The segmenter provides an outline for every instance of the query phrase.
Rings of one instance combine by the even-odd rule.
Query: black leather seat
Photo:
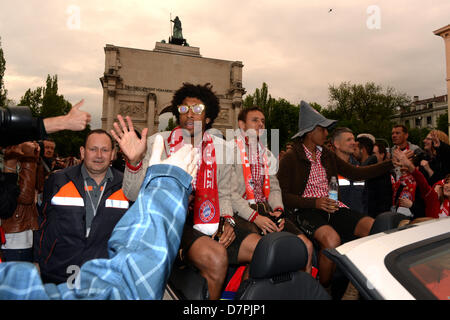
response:
[[[404,215],[396,213],[388,212],[383,212],[385,213],[381,213],[376,217],[372,227],[370,231],[369,235],[372,235],[377,233],[384,232],[389,231],[387,230],[397,229],[398,226],[401,220],[407,219]]]
[[[303,242],[296,236],[290,233],[284,232],[279,232],[266,235],[259,242],[255,250],[250,266],[249,279],[242,282],[235,297],[236,300],[304,300],[323,299],[328,300],[331,298],[322,286],[311,275],[299,270],[304,269],[307,261],[307,249]]]
[[[168,280],[167,287],[172,298],[179,300],[206,300],[209,298],[209,294],[207,282],[205,278],[193,267],[189,265],[184,265],[178,260],[175,262]]]

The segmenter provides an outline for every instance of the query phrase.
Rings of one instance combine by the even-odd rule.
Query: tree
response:
[[[5,87],[4,86],[4,73],[6,69],[6,62],[4,58],[2,46],[1,48],[1,37],[0,39],[0,107],[6,107],[7,105],[7,91]]]
[[[267,130],[267,141],[270,148],[275,147],[271,145],[272,139],[272,129],[278,129],[279,139],[278,140],[280,151],[290,139],[297,131],[298,127],[298,120],[299,106],[292,105],[290,102],[282,98],[276,99],[272,98],[268,91],[268,87],[265,81],[262,85],[261,89],[256,88],[254,94],[246,96],[243,103],[243,108],[248,108],[253,106],[257,106],[261,108],[265,116],[265,126]]]
[[[68,113],[72,106],[70,102],[65,100],[64,96],[58,94],[57,74],[52,77],[48,74],[45,87],[39,87],[33,90],[28,89],[22,97],[19,104],[29,106],[32,111],[33,116],[38,117],[53,117],[63,115]],[[83,131],[62,131],[51,134],[50,137],[55,140],[56,146],[56,152],[60,157],[73,156],[78,156],[80,146],[82,146],[87,135],[90,130],[89,124]]]
[[[169,118],[167,127],[166,127],[164,131],[171,131],[177,126],[174,118],[172,117],[170,118]]]
[[[324,116],[338,120],[338,126],[350,127],[356,134],[366,132],[373,134],[377,138],[382,138],[390,141],[392,124],[391,118],[398,107],[403,107],[410,104],[410,99],[406,94],[397,92],[391,87],[384,89],[381,86],[371,82],[364,84],[352,84],[348,82],[344,82],[337,86],[329,86],[329,99],[330,103],[327,112],[323,112]]]
[[[324,112],[323,111],[323,109],[321,105],[315,102],[310,102],[309,105],[313,108],[320,113]]]
[[[34,90],[28,89],[25,93],[21,98],[19,105],[25,106],[29,107],[34,117],[37,117],[41,115],[42,104],[43,100],[43,93],[44,87],[39,87]]]
[[[431,130],[427,128],[413,128],[408,130],[408,141],[421,147],[422,149],[423,147],[423,141],[428,134]]]
[[[279,150],[283,149],[288,141],[297,133],[298,129],[298,125],[299,105],[293,105],[288,101],[282,98],[280,98],[274,102],[270,115],[271,116],[270,123],[270,127],[266,126],[270,133],[270,129],[278,129],[279,137]],[[270,144],[272,136],[268,137]],[[272,150],[275,147],[271,145]]]
[[[243,103],[243,107],[245,108],[249,107],[256,106],[260,107],[263,111],[266,119],[266,128],[268,129],[272,127],[271,121],[273,118],[271,115],[276,100],[272,98],[268,92],[268,88],[267,83],[263,82],[261,89],[256,88],[254,94],[246,96]]]
[[[448,111],[447,113],[440,115],[437,120],[437,129],[442,131],[446,133],[447,134],[449,134],[449,124],[448,126],[449,121],[448,116]]]

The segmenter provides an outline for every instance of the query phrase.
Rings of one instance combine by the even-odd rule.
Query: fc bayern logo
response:
[[[202,222],[207,223],[209,222],[214,218],[215,214],[215,209],[211,202],[209,200],[205,200],[201,205],[199,209],[199,215],[200,219]]]

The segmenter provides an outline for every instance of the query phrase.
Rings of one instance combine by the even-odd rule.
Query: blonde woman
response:
[[[420,170],[427,180],[430,185],[432,185],[441,180],[450,172],[450,153],[449,138],[447,134],[439,130],[432,130],[423,141],[424,143],[424,149],[427,155],[427,159],[422,160],[420,163]]]

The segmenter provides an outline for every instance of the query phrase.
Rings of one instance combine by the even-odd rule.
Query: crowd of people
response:
[[[425,137],[423,150],[408,141],[408,128],[401,125],[392,126],[392,149],[368,132],[356,135],[350,128],[336,127],[337,121],[325,118],[303,100],[300,105],[298,131],[277,158],[264,143],[265,114],[257,105],[240,111],[234,139],[226,139],[212,126],[220,110],[219,101],[210,84],[200,85],[186,83],[174,93],[171,103],[177,125],[174,129],[147,137],[148,129],[136,130],[130,117],[119,115],[110,132],[101,129],[91,130],[80,150],[80,160],[70,157],[63,161],[55,156],[55,142],[49,139],[23,142],[3,149],[2,179],[9,179],[11,201],[2,203],[1,213],[2,252],[0,268],[0,297],[23,297],[92,298],[161,299],[174,262],[193,266],[207,282],[209,299],[221,299],[230,265],[243,266],[242,282],[248,277],[248,267],[259,241],[269,233],[284,231],[295,234],[307,250],[306,265],[303,271],[310,274],[330,293],[336,265],[322,253],[352,239],[369,235],[378,215],[389,212],[397,218],[399,225],[448,216],[450,196],[450,149],[448,135],[434,129]],[[328,186],[333,177],[339,182],[338,200],[331,199]],[[15,274],[17,270],[29,274],[28,283],[35,283],[28,290]],[[31,262],[35,265],[7,263],[14,261]],[[141,285],[134,284],[139,275]],[[83,130],[65,127],[56,129]]]

